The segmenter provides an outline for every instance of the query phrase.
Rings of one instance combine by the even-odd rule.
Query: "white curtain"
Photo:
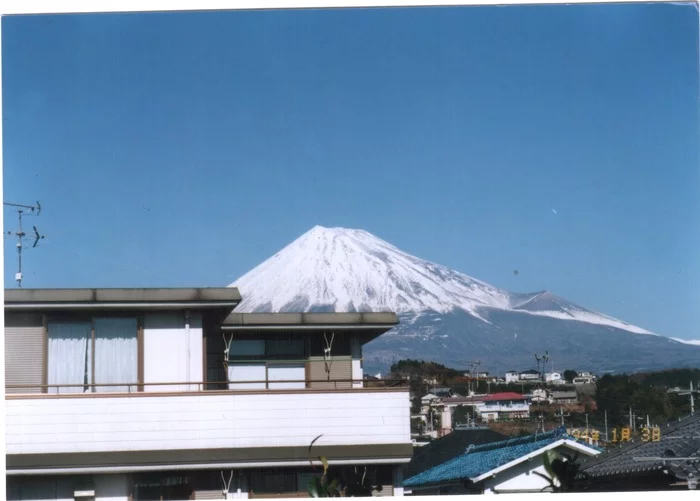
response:
[[[49,393],[73,393],[85,391],[83,385],[92,383],[91,377],[92,355],[90,345],[92,326],[90,322],[48,322],[48,368],[47,381],[49,385],[75,385],[69,387],[49,388]]]
[[[268,367],[269,389],[301,389],[305,388],[306,369],[304,363],[290,364],[279,363],[275,364],[270,363]],[[274,383],[271,381],[285,381]]]
[[[233,390],[248,389],[266,389],[266,367],[264,363],[231,363],[228,370],[229,382],[229,388]]]
[[[95,384],[129,384],[122,386],[96,386],[95,391],[100,392],[135,392],[138,388],[137,336],[138,326],[136,318],[98,318],[94,319],[95,331]],[[167,360],[162,361],[167,364]]]

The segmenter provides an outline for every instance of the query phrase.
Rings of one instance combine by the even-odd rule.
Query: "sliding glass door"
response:
[[[122,392],[137,391],[138,377],[138,347],[137,343],[138,323],[136,318],[120,317],[112,318],[95,318],[94,322],[95,334],[95,357],[94,378],[95,384],[130,384],[123,386],[96,386],[96,392]]]
[[[63,385],[59,387],[48,387],[48,393],[79,393],[91,390],[88,385],[92,384],[92,351],[91,347],[92,329],[92,322],[68,321],[59,321],[48,323],[48,354],[47,381],[48,385]]]
[[[76,393],[92,391],[101,392],[126,392],[138,390],[138,320],[134,317],[97,317],[89,320],[49,320],[47,328],[48,345],[47,380],[49,393]],[[94,385],[115,385],[113,386],[91,386]]]

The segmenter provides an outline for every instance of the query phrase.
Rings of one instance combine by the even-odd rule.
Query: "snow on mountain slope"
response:
[[[672,340],[685,344],[700,346],[700,340],[691,340],[676,338],[671,338]]]
[[[545,316],[567,320],[573,320],[619,328],[638,334],[653,334],[653,333],[622,321],[587,309],[574,304],[547,291],[544,291],[532,294],[511,294],[511,310],[528,314]]]
[[[545,291],[532,294],[513,294],[448,268],[413,256],[363,230],[316,226],[230,285],[239,287],[243,300],[236,311],[247,312],[266,311],[390,311],[419,315],[424,312],[446,313],[456,309],[461,309],[488,323],[483,312],[495,309],[614,327],[638,334],[653,334],[648,331],[613,318],[583,308]]]
[[[284,311],[318,309],[330,311],[394,311],[398,313],[427,311],[446,312],[458,307],[478,316],[477,308],[481,306],[507,307],[509,303],[508,293],[445,267],[412,256],[365,231],[339,228],[325,228],[316,226],[231,285],[239,288],[244,299],[236,311]]]

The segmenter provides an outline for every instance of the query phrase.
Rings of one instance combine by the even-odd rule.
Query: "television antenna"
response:
[[[537,370],[539,374],[542,381],[546,380],[545,379],[546,364],[550,357],[547,350],[545,353],[541,355],[536,354],[534,355],[536,360],[537,366]],[[540,362],[542,368],[540,371]]]
[[[38,216],[41,212],[41,204],[37,201],[36,205],[27,205],[3,202],[4,205],[15,208],[18,215],[18,231],[8,231],[6,235],[18,237],[16,246],[18,251],[18,271],[14,277],[21,289],[23,276],[22,271],[22,253],[24,246],[24,238],[34,236],[34,241],[32,248],[36,247],[41,239],[44,239],[44,236],[40,234],[36,226],[33,226],[33,235],[27,235],[23,229],[22,218],[26,215]]]
[[[481,360],[476,360],[478,361],[468,361],[467,364],[469,364],[471,368],[470,373],[471,373],[471,377],[469,383],[469,392],[473,391],[472,390],[472,383],[474,379],[478,377],[478,368],[481,364]]]

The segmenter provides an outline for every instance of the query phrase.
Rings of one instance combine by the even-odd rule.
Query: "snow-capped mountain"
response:
[[[462,366],[463,353],[468,360],[476,357],[515,365],[506,369],[532,365],[531,354],[546,350],[574,368],[581,363],[581,369],[654,368],[674,363],[700,363],[700,348],[661,336],[609,316],[586,309],[546,291],[524,294],[508,292],[459,272],[408,254],[385,241],[363,230],[316,226],[230,285],[239,287],[243,300],[236,311],[248,312],[319,311],[353,312],[376,311],[393,311],[399,313],[401,325],[368,345],[365,356],[370,368],[382,370],[398,358],[429,358],[444,363]]]
[[[636,333],[651,334],[647,331],[610,317],[596,313],[573,304],[546,291],[530,294],[512,294],[444,266],[421,259],[406,253],[385,241],[363,230],[316,226],[231,285],[239,288],[244,299],[236,311],[331,311],[340,312],[389,311],[418,314],[427,311],[442,313],[460,309],[486,321],[480,313],[486,308],[520,311],[524,313],[612,326]]]

